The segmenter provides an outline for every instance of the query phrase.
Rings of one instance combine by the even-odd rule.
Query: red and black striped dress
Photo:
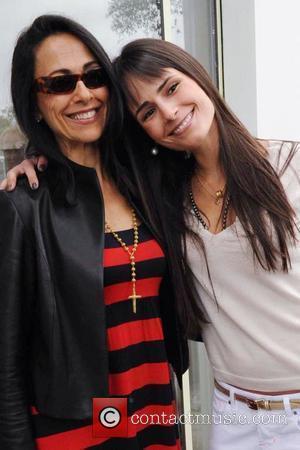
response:
[[[106,306],[107,338],[109,353],[109,387],[111,396],[128,397],[128,411],[129,417],[135,414],[140,415],[145,423],[145,415],[155,414],[165,418],[176,413],[174,404],[169,367],[167,360],[159,308],[159,288],[165,268],[165,259],[161,248],[143,223],[139,228],[139,244],[135,255],[136,265],[136,292],[143,297],[137,300],[137,311],[133,314],[132,301],[128,298],[132,293],[131,273],[128,254],[124,251],[110,232],[105,234],[104,263],[104,297]],[[114,438],[106,439],[93,437],[91,421],[87,420],[83,421],[54,419],[40,415],[37,411],[32,417],[38,450],[80,450],[84,449],[115,450],[181,450],[176,425],[156,420],[154,424],[135,424],[128,419],[128,438]],[[121,239],[129,245],[133,245],[133,229],[118,232]]]

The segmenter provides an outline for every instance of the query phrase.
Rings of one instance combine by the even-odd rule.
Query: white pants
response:
[[[211,435],[209,450],[300,450],[300,409],[291,409],[289,399],[295,398],[300,399],[300,393],[281,396],[262,396],[238,389],[224,383],[219,383],[230,391],[230,398],[216,389],[214,393]],[[273,400],[283,400],[285,405],[284,410],[274,410],[270,411],[262,410],[252,410],[245,403],[234,400],[234,393],[238,393],[249,398],[257,399],[261,398]]]

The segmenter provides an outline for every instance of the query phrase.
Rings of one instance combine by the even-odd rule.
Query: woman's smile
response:
[[[98,108],[94,108],[86,110],[78,111],[74,113],[70,114],[65,115],[74,122],[74,124],[84,125],[88,125],[99,120],[99,112],[101,108],[99,106]]]
[[[185,117],[173,130],[170,134],[170,135],[174,135],[178,136],[184,133],[190,126],[192,122],[194,112],[194,108],[190,113],[188,113]]]

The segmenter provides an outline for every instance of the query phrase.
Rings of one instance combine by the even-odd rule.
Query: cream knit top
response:
[[[193,229],[200,234],[205,244],[210,273],[217,300],[217,304],[213,296],[204,258],[189,238],[187,242],[189,262],[197,281],[197,286],[210,322],[204,328],[203,337],[216,379],[246,389],[266,391],[274,391],[300,389],[300,240],[296,246],[290,246],[292,269],[287,273],[279,272],[267,272],[254,260],[252,250],[244,234],[242,226],[238,219],[228,228],[216,235],[204,229],[192,212],[189,219]],[[291,204],[297,215],[297,222],[300,226],[300,144],[281,177],[281,181]],[[279,174],[290,154],[293,145],[272,140],[269,144],[269,160]]]

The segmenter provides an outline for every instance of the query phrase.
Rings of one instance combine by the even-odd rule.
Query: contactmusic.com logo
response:
[[[127,398],[93,398],[93,437],[127,437],[128,433],[127,408]]]

